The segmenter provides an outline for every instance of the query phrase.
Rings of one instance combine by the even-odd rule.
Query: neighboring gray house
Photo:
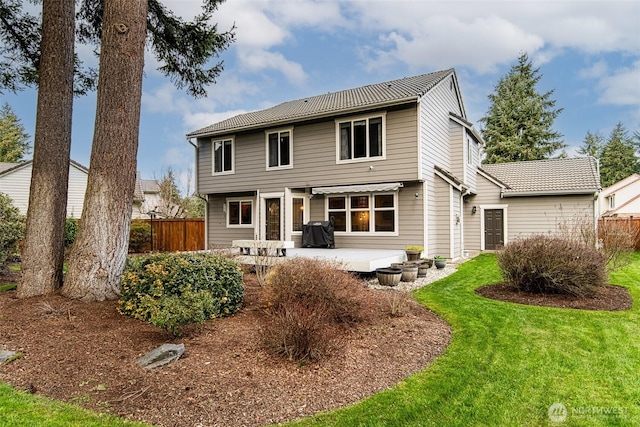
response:
[[[15,163],[0,163],[0,192],[7,194],[12,199],[14,207],[17,207],[22,215],[26,215],[28,206],[33,161],[31,160]],[[68,184],[67,217],[79,219],[81,217],[88,176],[88,169],[75,161],[71,160],[70,163]]]
[[[578,226],[590,228],[595,231],[599,213],[598,198],[601,188],[597,160],[591,157],[560,159],[482,165],[478,171],[478,194],[470,198],[465,205],[465,242],[468,247],[483,250],[497,249],[516,237],[542,233],[553,233],[575,230]]]
[[[300,247],[303,223],[336,219],[335,243],[337,247],[403,249],[408,245],[424,245],[426,256],[441,255],[453,259],[461,258],[464,251],[485,249],[478,219],[484,214],[471,213],[471,205],[501,205],[501,188],[511,188],[487,172],[479,171],[483,142],[467,118],[455,71],[451,69],[287,102],[268,109],[239,115],[193,132],[187,135],[196,148],[196,191],[207,196],[206,226],[207,246],[229,246],[234,239],[291,240]],[[508,228],[508,233],[518,233],[516,225]]]

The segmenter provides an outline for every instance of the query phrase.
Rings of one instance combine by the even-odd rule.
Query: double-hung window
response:
[[[334,218],[335,231],[355,234],[364,233],[395,233],[397,229],[397,199],[395,194],[381,194],[373,193],[371,194],[335,195],[331,195],[327,197],[327,216],[329,219]]]
[[[266,131],[266,147],[267,169],[274,169],[291,168],[292,166],[293,129],[282,129],[284,130],[270,131]]]
[[[228,174],[234,172],[234,139],[226,139],[224,140],[219,140],[213,141],[213,174]]]
[[[338,162],[345,162],[369,160],[383,159],[385,155],[385,135],[386,131],[385,114],[381,114],[369,117],[362,117],[350,120],[336,120],[337,150],[337,157]]]
[[[251,227],[253,224],[253,200],[238,200],[234,199],[232,200],[227,200],[227,227]]]

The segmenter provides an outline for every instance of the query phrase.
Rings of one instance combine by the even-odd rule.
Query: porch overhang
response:
[[[312,194],[335,194],[371,192],[375,192],[396,191],[404,185],[397,182],[395,183],[384,183],[372,184],[354,185],[342,186],[320,187],[316,187],[312,188]]]

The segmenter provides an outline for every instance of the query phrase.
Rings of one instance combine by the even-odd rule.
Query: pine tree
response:
[[[29,136],[26,132],[19,119],[14,113],[9,105],[6,102],[0,110],[0,162],[16,162],[22,160],[26,154],[30,154]]]
[[[582,145],[577,151],[580,154],[597,158],[600,158],[602,149],[605,143],[604,136],[600,133],[592,133],[588,130]]]
[[[612,131],[601,151],[600,168],[601,183],[603,187],[609,186],[620,180],[640,171],[640,161],[636,153],[636,144],[633,139],[628,134],[628,132],[622,123],[619,121]]]
[[[542,77],[539,73],[539,69],[533,69],[529,56],[525,53],[518,58],[518,63],[512,67],[508,74],[500,79],[493,93],[488,96],[491,105],[485,117],[480,120],[484,125],[481,131],[486,144],[485,149],[486,156],[483,163],[497,163],[519,161],[547,159],[559,150],[563,150],[559,157],[565,157],[564,149],[567,145],[561,140],[562,135],[552,129],[554,120],[563,109],[554,109],[556,101],[551,99],[554,90],[541,94],[537,93],[536,86]]]

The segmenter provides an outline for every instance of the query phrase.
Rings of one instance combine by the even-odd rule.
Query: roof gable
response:
[[[431,73],[329,93],[286,102],[267,109],[238,115],[190,133],[186,137],[210,136],[269,126],[282,125],[298,121],[324,117],[342,113],[354,112],[387,105],[395,105],[406,102],[416,102],[434,86],[454,72],[453,68]]]
[[[640,181],[640,174],[633,174],[603,189],[602,194],[606,196],[627,187],[632,185]]]
[[[505,196],[544,194],[583,194],[594,193],[600,190],[600,181],[595,158],[590,157],[559,159],[491,164],[483,164],[480,169],[508,186],[502,191]]]

